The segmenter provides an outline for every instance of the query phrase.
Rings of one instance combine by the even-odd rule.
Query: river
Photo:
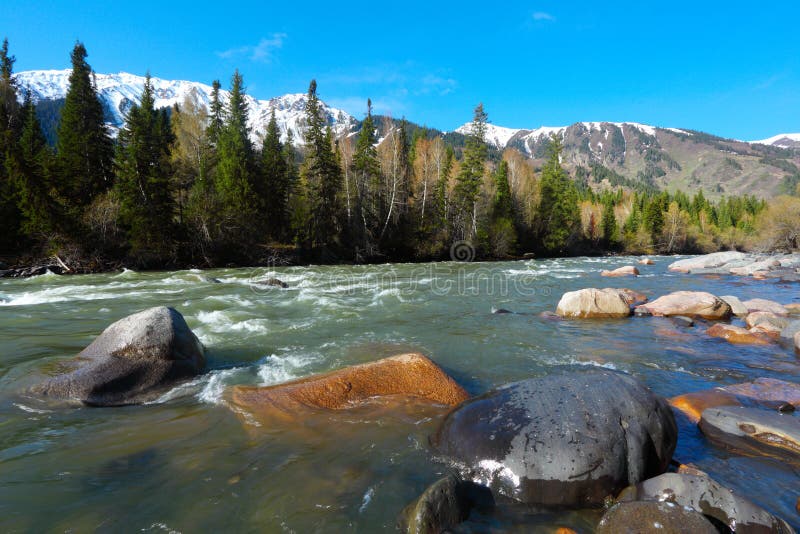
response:
[[[555,321],[538,317],[539,312],[554,309],[562,293],[585,287],[630,287],[653,298],[674,290],[701,290],[748,299],[762,297],[785,303],[800,301],[799,286],[731,277],[695,276],[667,272],[667,265],[678,258],[654,257],[655,266],[641,266],[642,276],[634,279],[601,279],[599,270],[634,263],[634,258],[616,257],[499,262],[290,267],[60,276],[52,275],[0,281],[0,532],[90,531],[191,532],[200,531],[327,532],[392,532],[400,509],[449,468],[427,445],[446,409],[412,402],[370,406],[316,417],[294,424],[260,425],[229,409],[227,388],[235,384],[272,384],[412,350],[431,356],[473,395],[511,381],[547,374],[553,366],[567,364],[606,367],[632,373],[660,395],[669,396],[766,376],[800,382],[800,361],[790,350],[777,346],[736,346],[704,335],[702,327],[682,328],[663,318]],[[169,391],[152,404],[118,408],[54,408],[41,405],[24,395],[24,389],[59,370],[59,363],[79,352],[110,323],[131,313],[156,305],[175,306],[208,349],[208,373]],[[680,434],[675,459],[690,463],[799,528],[800,516],[793,508],[800,493],[800,469],[775,460],[738,456],[713,447],[687,419],[678,416]],[[596,514],[538,514],[513,506],[490,521],[497,531],[550,531],[559,525],[591,533]],[[252,285],[253,280],[273,276],[287,282],[288,289]],[[493,307],[511,310],[514,314],[491,314]]]

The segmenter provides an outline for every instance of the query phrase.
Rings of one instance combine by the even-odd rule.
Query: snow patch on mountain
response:
[[[751,144],[760,144],[779,147],[782,148],[796,148],[800,147],[800,133],[784,133],[762,140],[754,141],[750,141]]]
[[[505,147],[513,136],[523,130],[499,126],[492,124],[486,124],[486,133],[485,138],[487,143],[501,149]],[[456,129],[455,132],[465,135],[469,135],[472,130],[472,123],[467,123]]]
[[[286,94],[267,100],[258,100],[249,95],[245,97],[249,110],[248,122],[251,129],[251,139],[259,144],[265,132],[273,109],[284,142],[290,130],[295,143],[302,145],[307,94]],[[95,74],[95,83],[100,97],[108,112],[109,126],[114,134],[122,127],[126,113],[138,99],[143,91],[145,77],[122,72],[115,74]],[[208,108],[211,100],[212,87],[203,83],[181,80],[166,80],[153,77],[151,81],[154,91],[156,108],[171,107],[176,104],[181,105],[188,96]],[[34,101],[60,99],[66,96],[71,70],[38,70],[21,72],[15,75],[19,88],[30,90]],[[347,132],[357,126],[357,121],[345,111],[321,104],[327,120],[337,135]],[[230,96],[228,90],[220,90],[220,100],[226,105]]]

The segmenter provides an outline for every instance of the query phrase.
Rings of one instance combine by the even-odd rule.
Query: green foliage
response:
[[[4,230],[0,234],[0,250],[9,250],[18,246],[19,232],[19,212],[16,201],[17,193],[8,171],[8,160],[15,149],[16,140],[19,134],[20,118],[16,83],[13,76],[13,66],[15,58],[9,55],[8,39],[4,39],[0,53],[0,224]]]
[[[541,244],[547,254],[563,254],[567,249],[575,233],[580,221],[580,216],[577,203],[577,190],[562,167],[560,161],[562,146],[560,138],[554,134],[550,140],[548,159],[543,169],[540,183],[539,228]]]
[[[619,240],[619,230],[614,210],[614,203],[611,201],[606,201],[603,205],[603,209],[601,223],[602,238],[605,246],[612,248],[615,247]]]
[[[295,180],[293,162],[293,156],[280,141],[280,133],[273,109],[268,125],[262,148],[261,163],[262,180],[258,189],[263,208],[262,216],[267,222],[268,232],[271,237],[278,240],[287,238],[289,231],[290,219],[289,200]]]
[[[485,140],[486,128],[488,117],[481,103],[475,108],[470,133],[467,138],[461,168],[456,180],[455,194],[456,222],[457,226],[456,231],[459,236],[464,239],[475,238],[477,233],[477,202],[484,174],[484,167],[488,152]]]

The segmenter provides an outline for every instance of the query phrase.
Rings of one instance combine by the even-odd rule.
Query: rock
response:
[[[709,336],[722,338],[730,343],[737,344],[766,345],[771,343],[761,335],[737,326],[720,323],[716,323],[705,331]]]
[[[800,332],[796,332],[794,336],[794,343],[795,351],[796,353],[800,354]]]
[[[690,317],[680,316],[673,316],[669,318],[676,326],[687,328],[692,327],[696,324]]]
[[[436,534],[447,531],[467,519],[473,507],[490,508],[494,505],[494,500],[489,489],[469,481],[465,481],[456,475],[450,474],[431,485],[413,502],[404,509],[398,521],[398,527],[401,531],[411,534]]]
[[[629,375],[606,370],[580,370],[568,368],[547,376],[509,384],[466,402],[449,413],[442,422],[431,443],[438,451],[472,473],[471,478],[487,485],[497,492],[524,503],[548,506],[584,506],[601,504],[605,498],[627,485],[661,473],[667,468],[676,444],[677,430],[673,415],[666,402]]]
[[[196,277],[200,282],[215,284],[220,284],[221,282],[219,279],[206,276],[206,275],[197,274]]]
[[[603,516],[596,530],[596,534],[682,534],[686,533],[699,534],[718,534],[717,530],[710,521],[697,511],[692,509],[687,509],[670,502],[634,501],[618,503],[611,507]]]
[[[788,316],[788,310],[780,304],[771,300],[756,298],[743,302],[749,313],[758,312],[770,312],[778,316],[782,316],[783,317]]]
[[[610,271],[606,270],[601,271],[601,276],[608,277],[636,276],[640,274],[637,268],[633,266],[625,266]]]
[[[719,297],[719,298],[727,303],[731,308],[734,315],[741,317],[748,315],[749,312],[740,299],[734,296],[727,295]]]
[[[786,326],[781,330],[779,340],[785,345],[793,346],[793,341],[795,336],[800,330],[800,319],[794,320],[788,322]]]
[[[674,397],[669,400],[670,405],[687,415],[693,422],[698,422],[703,411],[709,408],[723,406],[739,406],[744,402],[762,405],[770,405],[788,403],[800,409],[800,385],[790,382],[769,378],[759,378],[754,381],[726,386],[682,395]]]
[[[731,274],[739,276],[749,276],[760,271],[769,271],[781,265],[779,261],[773,258],[769,258],[760,261],[756,261],[745,266],[739,267],[734,267],[729,270]]]
[[[638,261],[638,264],[643,265],[654,265],[654,261],[652,259],[648,258],[643,258]]]
[[[761,311],[749,313],[745,319],[746,325],[751,328],[764,324],[769,324],[775,327],[779,332],[788,326],[789,322],[787,318],[779,316],[771,312]]]
[[[177,381],[197,375],[206,366],[203,346],[187,325],[182,315],[174,309],[161,306],[148,309],[123,318],[109,326],[86,348],[78,355],[74,362],[76,369],[69,373],[55,377],[33,388],[33,392],[48,397],[69,400],[76,400],[88,405],[99,406],[114,406],[141,403],[154,398]]]
[[[617,499],[621,502],[651,501],[670,502],[682,507],[687,507],[723,523],[734,532],[761,532],[788,533],[794,532],[787,523],[746,499],[737,495],[708,477],[673,473],[666,473],[623,490]]]
[[[726,251],[699,256],[677,261],[670,264],[668,268],[670,271],[688,273],[696,269],[719,267],[732,262],[746,258],[746,254],[735,251]]]
[[[276,278],[269,278],[265,280],[260,280],[253,283],[263,286],[273,287],[288,288],[288,284]]]
[[[657,316],[668,316],[681,315],[693,317],[697,316],[707,319],[727,319],[732,315],[731,307],[724,301],[709,293],[688,291],[678,291],[661,297],[651,302],[638,306],[637,310],[641,309],[650,314]]]
[[[502,308],[495,308],[493,307],[491,311],[492,314],[513,314],[514,312],[510,310]]]
[[[709,474],[699,469],[696,465],[689,463],[691,464],[680,464],[677,471],[680,474],[687,474],[699,476],[707,476]]]
[[[545,320],[554,321],[562,321],[563,317],[553,312],[547,311],[543,311],[538,314],[538,317]]]
[[[603,318],[626,317],[632,314],[628,300],[631,296],[617,289],[607,288],[603,289],[587,288],[576,291],[564,293],[559,301],[556,312],[559,316],[575,318]]]
[[[648,297],[645,295],[634,290],[628,289],[626,288],[614,289],[619,292],[625,300],[630,306],[636,305],[644,303],[648,301]]]
[[[50,264],[46,265],[9,269],[3,270],[0,278],[24,278],[42,275],[49,273],[56,274],[63,274],[63,268],[57,264]]]
[[[699,424],[700,430],[713,442],[725,448],[749,454],[765,455],[800,463],[800,418],[762,409],[738,406],[707,408],[702,414]]]
[[[785,310],[786,309],[790,316],[796,316],[800,315],[800,303],[792,303],[784,305]]]
[[[258,414],[294,415],[304,408],[337,410],[346,409],[380,396],[401,396],[421,398],[436,403],[454,406],[469,398],[467,392],[433,362],[422,354],[410,353],[390,357],[284,383],[265,387],[233,386],[232,402],[248,411]]]

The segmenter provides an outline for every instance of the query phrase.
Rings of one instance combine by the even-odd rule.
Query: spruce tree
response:
[[[175,205],[171,190],[171,150],[174,139],[167,114],[154,108],[154,97],[152,83],[148,73],[139,103],[132,106],[127,114],[125,124],[119,135],[116,155],[117,187],[121,204],[120,220],[126,229],[134,258],[143,264],[162,263],[169,258],[175,230],[174,223]]]
[[[85,207],[89,205],[98,194],[108,189],[112,185],[114,148],[105,123],[102,105],[93,82],[93,74],[90,66],[86,61],[87,53],[83,43],[77,42],[71,54],[72,70],[69,79],[69,85],[58,129],[57,152],[58,181],[56,185],[66,204],[74,223],[78,222]]]
[[[457,231],[463,239],[474,239],[477,234],[477,204],[484,173],[484,167],[487,156],[488,150],[485,140],[486,126],[488,117],[481,103],[475,109],[470,132],[466,140],[462,165],[458,175],[455,190],[455,197],[458,221]]]
[[[0,52],[0,225],[3,229],[0,233],[0,251],[10,251],[17,246],[19,237],[19,226],[20,214],[16,204],[17,192],[7,170],[7,161],[14,150],[19,132],[19,122],[20,117],[16,82],[13,75],[13,66],[15,62],[15,58],[9,54],[8,40],[4,39]]]
[[[381,171],[376,148],[375,127],[372,115],[372,109],[371,100],[367,100],[367,114],[363,122],[358,136],[352,161],[352,169],[357,191],[355,210],[360,220],[360,230],[355,238],[359,245],[369,251],[374,244],[376,234],[379,230],[381,212],[380,208],[381,202],[380,197]]]
[[[267,222],[267,228],[272,238],[280,239],[287,235],[289,221],[289,214],[288,205],[290,190],[290,177],[286,151],[280,139],[280,132],[278,127],[274,109],[273,108],[263,142],[261,165],[262,179],[258,189],[261,201],[262,215]]]
[[[606,247],[614,247],[619,240],[619,231],[614,210],[614,204],[612,199],[607,199],[603,205],[601,224],[603,242]]]
[[[492,201],[490,233],[490,240],[492,244],[492,252],[497,257],[502,257],[511,253],[516,246],[516,231],[513,221],[513,203],[508,176],[509,169],[506,161],[502,160],[493,175],[495,191]]]
[[[566,250],[575,231],[580,222],[580,215],[577,202],[577,190],[562,167],[560,161],[562,146],[560,138],[553,134],[548,149],[548,159],[543,168],[540,184],[539,226],[542,246],[548,254],[563,254]]]
[[[211,144],[216,146],[223,126],[223,106],[220,97],[220,91],[221,85],[219,80],[213,80],[212,85],[211,100],[209,110],[209,120],[207,130],[207,135]]]

